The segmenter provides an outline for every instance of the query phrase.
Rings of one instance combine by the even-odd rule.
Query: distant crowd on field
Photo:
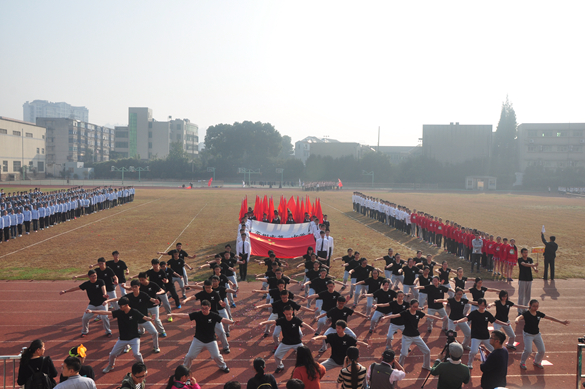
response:
[[[318,191],[333,190],[337,190],[342,188],[341,182],[339,180],[338,182],[332,181],[318,181],[316,182],[304,182],[303,185],[302,189],[306,191]]]
[[[82,216],[114,207],[133,201],[134,197],[134,187],[128,187],[112,188],[111,186],[86,189],[80,187],[44,192],[37,188],[21,191],[4,193],[4,189],[0,189],[0,243],[9,241],[34,232],[76,219]]]

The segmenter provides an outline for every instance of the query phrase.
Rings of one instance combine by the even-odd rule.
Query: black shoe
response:
[[[231,352],[229,348],[225,348],[221,351],[225,354],[229,354]]]
[[[230,371],[229,367],[226,366],[224,369],[220,369],[221,371],[225,373],[229,373]]]
[[[280,368],[278,368],[275,370],[275,374],[278,374],[284,371],[284,368],[279,367]]]
[[[267,338],[269,335],[269,333],[264,333],[263,336],[263,338]]]
[[[230,337],[230,332],[226,332],[226,337]]]

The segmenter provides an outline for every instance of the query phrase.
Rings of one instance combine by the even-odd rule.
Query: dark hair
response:
[[[76,372],[79,372],[81,368],[81,363],[78,357],[69,356],[65,358],[64,363],[64,364],[67,368],[72,370]]]
[[[181,245],[182,247],[182,243],[178,242],[177,244],[176,242],[176,246],[177,246]]]
[[[112,255],[115,255],[120,253],[116,250],[112,252]]]
[[[280,294],[281,296],[286,295],[288,296],[289,292],[287,290],[284,290],[280,291]]]
[[[132,375],[135,375],[141,372],[143,372],[147,371],[147,369],[146,365],[142,362],[137,362],[132,365],[132,370],[131,368]]]
[[[130,283],[131,286],[140,286],[140,281],[135,279],[133,279]]]
[[[105,263],[106,261],[104,257],[99,257],[101,258],[98,258],[97,262],[99,263],[103,263],[101,262]]]
[[[207,300],[202,300],[201,302],[201,306],[207,306],[211,307],[211,303]]]
[[[304,389],[305,387],[304,383],[299,379],[291,379],[287,381],[286,385],[286,389]]]
[[[122,297],[118,300],[118,305],[120,306],[125,305],[129,305],[129,301],[127,297],[124,296]]]
[[[482,303],[486,305],[487,307],[487,302],[485,298],[479,298],[477,302],[478,306],[482,304]]]
[[[206,280],[204,280],[203,285],[206,286],[212,286],[212,284],[210,280],[208,279]]]
[[[346,354],[348,358],[351,362],[351,382],[352,388],[356,389],[358,385],[358,373],[359,375],[357,364],[357,360],[359,357],[359,349],[353,346],[352,346],[347,349],[347,353]]]
[[[220,279],[217,275],[213,275],[210,277],[209,278],[212,282],[217,280],[218,282]]]
[[[337,299],[338,302],[346,302],[346,298],[343,296],[339,296]]]
[[[266,364],[264,359],[260,357],[257,357],[253,362],[253,366],[256,372],[257,372],[257,376],[263,376]]]
[[[27,348],[23,351],[21,356],[20,363],[21,368],[27,366],[34,353],[39,349],[43,347],[44,343],[41,339],[37,339],[32,341],[28,348]]]
[[[506,335],[502,331],[498,330],[494,330],[493,332],[492,330],[492,335],[495,335],[500,343],[500,344],[504,344],[504,343],[506,339]]]
[[[295,367],[299,367],[304,366],[306,369],[309,380],[313,381],[318,379],[318,365],[314,359],[311,351],[308,347],[304,346],[297,347],[297,355]]]
[[[337,328],[337,326],[339,326],[343,328],[343,329],[347,328],[347,323],[343,320],[337,320],[335,324]]]
[[[166,261],[160,261],[160,264],[161,266],[166,265]]]
[[[148,278],[147,273],[145,272],[140,272],[138,275],[139,280],[140,278],[144,278],[144,279]]]
[[[241,384],[237,381],[229,381],[225,383],[223,389],[241,389]]]
[[[482,278],[480,277],[476,277],[474,281],[474,282],[473,288],[475,288],[478,282],[482,281]]]
[[[410,306],[415,305],[413,304],[417,304],[420,302],[416,299],[411,299],[410,302]]]
[[[87,276],[91,276],[95,274],[96,274],[95,270],[91,269],[92,270],[89,270],[87,274],[89,275]]]
[[[522,248],[521,251],[521,253],[528,252],[528,251],[526,248]]]
[[[160,263],[159,259],[154,258],[154,259],[151,260],[151,264],[154,265],[154,264],[158,264]]]
[[[529,307],[531,307],[534,303],[538,303],[538,300],[534,299],[531,299],[529,302]]]
[[[501,300],[504,296],[508,296],[509,298],[509,295],[507,291],[505,290],[501,290],[499,293],[499,299]]]
[[[550,241],[555,242],[556,238],[555,236],[550,236]]]
[[[174,385],[174,381],[180,381],[180,379],[184,376],[189,376],[190,374],[190,368],[189,368],[184,365],[179,365],[175,370],[174,375],[170,376],[167,384],[166,389],[172,389]]]
[[[281,285],[286,285],[285,281],[282,279],[281,279],[277,281],[277,286],[283,284]]]

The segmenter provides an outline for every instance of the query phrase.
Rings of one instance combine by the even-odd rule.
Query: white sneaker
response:
[[[108,373],[114,369],[114,366],[112,365],[108,365],[107,367],[102,370],[102,371],[104,374]]]
[[[155,353],[160,353],[160,348],[154,348],[153,351]]]

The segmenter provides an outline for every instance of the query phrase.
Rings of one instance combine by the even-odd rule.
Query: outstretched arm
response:
[[[569,323],[568,319],[563,321],[550,316],[545,316],[544,318],[549,320],[557,322],[564,325],[568,325]]]

